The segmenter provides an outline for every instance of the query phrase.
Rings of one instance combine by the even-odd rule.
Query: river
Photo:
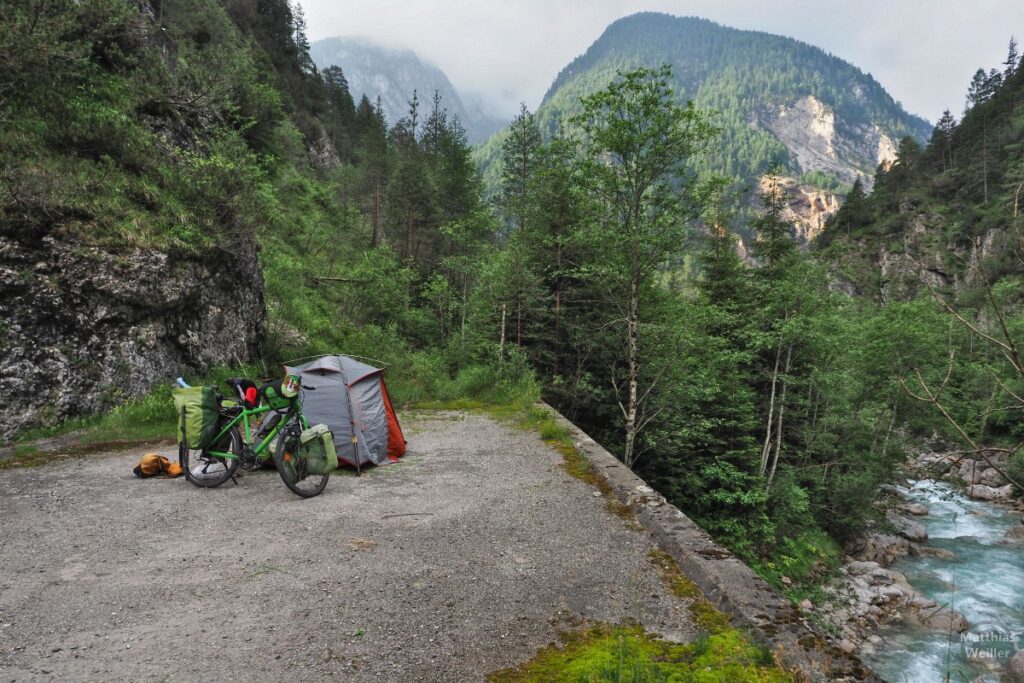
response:
[[[1024,552],[1020,545],[1000,545],[1008,530],[1020,523],[1020,515],[989,503],[969,499],[945,483],[922,481],[909,490],[909,497],[929,507],[929,516],[919,519],[927,526],[929,538],[926,545],[947,550],[955,555],[954,559],[926,556],[905,557],[891,567],[904,574],[913,587],[942,604],[948,604],[965,616],[970,626],[968,633],[948,635],[901,624],[886,626],[877,633],[884,639],[874,655],[865,658],[878,674],[891,683],[968,683],[977,679],[990,683],[997,683],[1008,660],[1018,648],[1024,648]]]

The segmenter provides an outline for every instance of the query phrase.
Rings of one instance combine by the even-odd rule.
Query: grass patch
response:
[[[658,639],[636,625],[620,626],[599,625],[589,629],[561,636],[561,643],[549,645],[541,650],[534,659],[516,668],[493,672],[486,679],[491,683],[595,683],[599,682],[632,683],[779,683],[793,681],[792,676],[774,666],[761,648],[754,646],[735,630],[705,636],[692,643],[680,644]]]

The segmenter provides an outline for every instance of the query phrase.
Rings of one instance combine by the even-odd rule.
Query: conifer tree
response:
[[[757,237],[752,249],[753,253],[770,272],[777,268],[797,252],[792,237],[792,224],[783,217],[788,198],[781,184],[781,169],[776,168],[769,171],[763,180],[763,188],[760,196],[763,212],[751,223]]]
[[[956,125],[956,121],[949,109],[946,109],[937,123],[933,132],[929,145],[932,151],[941,157],[943,172],[947,171],[954,166],[953,149],[953,133]]]
[[[1021,59],[1018,49],[1018,45],[1014,37],[1010,37],[1007,56],[1003,64],[1004,68],[1003,75],[1003,80],[1008,81],[1016,72],[1019,67]]]
[[[508,136],[503,144],[502,171],[502,204],[507,216],[516,227],[516,235],[510,242],[510,247],[513,251],[515,326],[515,342],[517,347],[522,345],[524,320],[523,316],[525,291],[533,277],[528,271],[526,235],[527,217],[530,211],[530,198],[528,193],[535,169],[535,159],[542,142],[539,129],[525,104],[521,104],[520,113],[513,119]]]

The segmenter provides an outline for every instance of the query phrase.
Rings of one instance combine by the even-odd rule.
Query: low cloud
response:
[[[558,72],[597,39],[606,26],[619,17],[648,9],[684,16],[700,16],[733,27],[787,35],[819,47],[872,74],[909,111],[935,121],[946,107],[958,114],[962,109],[967,85],[976,68],[996,66],[1004,59],[1009,38],[1014,29],[1024,37],[1024,3],[1012,0],[863,0],[859,3],[783,0],[767,3],[751,0],[590,0],[518,0],[513,3],[453,0],[301,0],[311,40],[340,35],[364,35],[389,46],[408,47],[443,69],[458,89],[478,93],[497,114],[511,117],[521,100],[534,110]]]

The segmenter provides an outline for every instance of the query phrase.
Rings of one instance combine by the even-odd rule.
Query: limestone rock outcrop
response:
[[[860,178],[869,190],[872,184],[874,171],[879,164],[891,163],[896,157],[896,144],[876,125],[846,125],[830,107],[812,95],[805,95],[790,104],[780,106],[764,114],[760,122],[788,148],[803,172],[821,171],[849,184]]]
[[[29,425],[53,425],[64,419],[106,411],[162,382],[218,365],[239,364],[254,358],[264,337],[266,325],[263,282],[255,242],[245,239],[234,245],[200,254],[176,254],[142,248],[104,249],[55,235],[4,235],[0,237],[0,395],[0,439],[7,439]]]
[[[801,185],[797,179],[783,176],[779,181],[779,187],[786,197],[786,206],[781,217],[793,225],[794,236],[798,245],[806,248],[813,239],[824,230],[826,220],[840,209],[842,202],[842,195],[831,192]],[[764,192],[768,187],[768,177],[762,177],[760,183],[760,191]]]

